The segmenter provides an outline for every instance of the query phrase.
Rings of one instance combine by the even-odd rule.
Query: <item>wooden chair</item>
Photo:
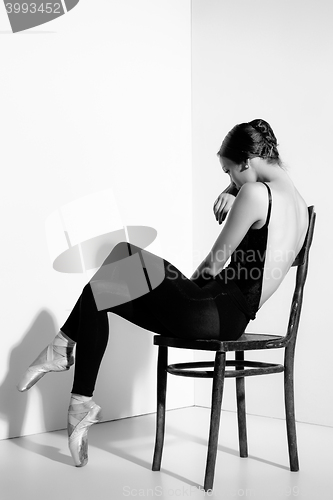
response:
[[[283,336],[245,332],[237,341],[199,340],[189,340],[170,338],[159,335],[153,337],[154,344],[159,346],[157,373],[157,399],[156,436],[152,470],[156,471],[160,470],[164,440],[167,373],[180,376],[213,378],[212,387],[210,426],[204,487],[205,491],[211,490],[213,486],[224,381],[224,377],[236,377],[236,391],[240,457],[248,457],[247,442],[244,377],[249,376],[284,372],[284,385],[286,422],[290,464],[290,471],[299,471],[295,423],[293,375],[295,345],[302,305],[303,291],[307,275],[309,252],[312,241],[316,214],[312,205],[309,209],[309,225],[305,241],[302,249],[292,265],[297,266],[296,281],[291,307],[287,332]],[[168,365],[168,347],[200,350],[215,351],[215,361],[193,362],[172,364]],[[284,360],[285,365],[245,360],[243,351],[263,349],[276,349],[285,347]],[[226,360],[226,352],[235,351],[235,360]],[[199,369],[212,367],[215,369],[205,371]],[[225,366],[234,366],[234,369],[226,370]]]

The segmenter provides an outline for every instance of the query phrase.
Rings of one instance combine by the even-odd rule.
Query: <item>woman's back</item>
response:
[[[293,263],[304,242],[308,226],[308,211],[306,203],[297,190],[287,174],[285,173],[269,183],[272,196],[272,201],[270,221],[268,229],[268,238],[261,296],[259,307],[261,307],[272,294],[276,291]],[[256,225],[252,226],[255,230]]]
[[[221,199],[222,206],[227,205],[227,210],[231,212],[212,250],[213,255],[208,264],[214,276],[218,271],[218,255],[223,251],[225,256],[232,255],[230,271],[236,271],[234,281],[246,297],[253,313],[258,310],[269,297],[276,291],[293,263],[303,244],[308,226],[308,214],[307,205],[296,189],[291,179],[283,168],[277,147],[277,140],[269,124],[260,118],[250,122],[237,125],[226,135],[218,154],[223,171],[227,173],[237,193],[235,201]],[[250,253],[248,259],[233,253],[236,249]],[[256,255],[254,261],[250,262],[251,252]],[[229,252],[225,250],[229,244]],[[223,279],[226,273],[222,273]]]

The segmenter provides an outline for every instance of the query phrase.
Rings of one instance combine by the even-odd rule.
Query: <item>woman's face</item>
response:
[[[219,157],[222,168],[224,172],[229,174],[231,181],[235,184],[238,189],[244,184],[248,182],[256,182],[256,178],[255,173],[248,163],[244,164],[238,164],[229,159],[225,157]]]

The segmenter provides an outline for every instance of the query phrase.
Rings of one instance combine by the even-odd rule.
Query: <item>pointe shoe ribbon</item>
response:
[[[72,405],[69,406],[68,417],[68,442],[70,451],[76,467],[81,467],[87,464],[88,460],[88,433],[89,427],[95,423],[98,423],[101,419],[101,407],[99,406],[91,400],[90,401]]]
[[[51,372],[56,372],[69,370],[70,366],[74,365],[74,357],[71,352],[66,356],[62,356],[54,360],[54,347],[52,343],[50,343],[39,356],[35,362],[31,365],[29,367],[18,384],[17,385],[17,389],[21,392],[27,391],[41,379],[46,373]],[[45,362],[40,363],[44,358]]]

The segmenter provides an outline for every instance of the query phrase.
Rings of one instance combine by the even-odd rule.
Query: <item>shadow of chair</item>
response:
[[[236,387],[237,409],[240,457],[248,457],[245,400],[245,388],[244,377],[250,376],[284,372],[284,392],[286,421],[290,466],[291,471],[299,471],[297,447],[294,402],[294,382],[293,377],[295,346],[302,305],[303,293],[308,267],[309,252],[313,236],[316,214],[313,206],[308,208],[309,216],[309,224],[307,234],[302,248],[292,266],[297,266],[296,281],[291,306],[287,332],[283,336],[245,332],[237,341],[199,340],[186,340],[155,335],[153,344],[158,345],[156,434],[152,471],[160,470],[164,440],[167,373],[180,376],[208,378],[213,378],[211,405],[210,426],[204,486],[205,492],[213,488],[224,380],[229,377],[236,377]],[[168,347],[199,350],[215,351],[215,361],[199,361],[186,363],[168,364]],[[273,363],[245,360],[243,351],[254,350],[277,349],[284,348],[284,365]],[[226,352],[235,352],[235,360],[226,360]],[[234,369],[226,370],[226,366],[234,366]],[[212,366],[215,370],[201,370]]]

